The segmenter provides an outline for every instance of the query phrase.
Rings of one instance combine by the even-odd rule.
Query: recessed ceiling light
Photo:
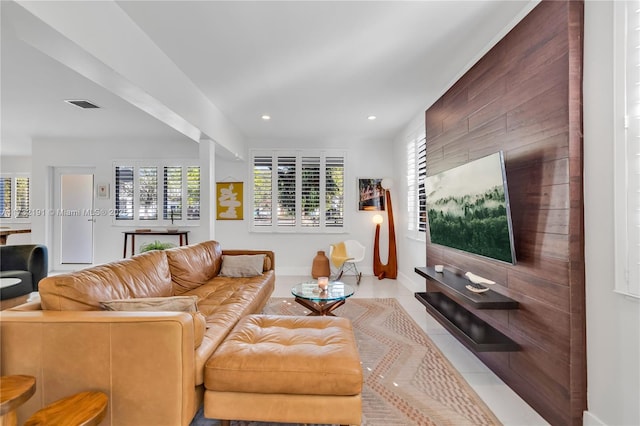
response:
[[[269,115],[262,115],[261,118],[266,121],[270,120],[271,118],[271,116]]]
[[[370,120],[371,121],[376,120],[377,117],[375,115],[371,115],[367,117],[369,121]]]

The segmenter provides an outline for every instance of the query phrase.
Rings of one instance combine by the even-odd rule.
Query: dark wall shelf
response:
[[[441,273],[436,272],[433,267],[416,267],[415,272],[424,277],[430,279],[435,282],[449,294],[451,298],[462,304],[478,309],[518,309],[518,302],[506,296],[491,290],[483,293],[475,293],[467,289],[466,285],[470,284],[469,280],[446,270]]]
[[[520,346],[515,342],[443,294],[438,292],[421,292],[414,295],[438,321],[450,332],[471,350],[477,352],[495,352],[518,351]]]
[[[471,312],[466,308],[479,309],[498,309],[507,310],[518,309],[518,302],[506,296],[491,290],[481,293],[474,293],[466,288],[470,281],[446,270],[441,273],[436,272],[433,267],[416,267],[415,271],[443,291],[418,292],[414,295],[438,321],[459,340],[474,352],[496,352],[519,351],[520,347],[517,343]]]

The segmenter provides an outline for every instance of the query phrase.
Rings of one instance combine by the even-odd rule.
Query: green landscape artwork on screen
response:
[[[501,151],[431,176],[427,177],[425,183],[430,241],[434,244],[445,246],[512,264],[516,263],[511,216],[503,153]]]

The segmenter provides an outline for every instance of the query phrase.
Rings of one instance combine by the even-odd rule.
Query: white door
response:
[[[93,209],[94,177],[92,170],[82,169],[58,169],[56,175],[57,190],[55,192],[59,201],[56,208],[55,233],[60,247],[59,264],[93,264],[93,230],[94,220],[91,214]]]

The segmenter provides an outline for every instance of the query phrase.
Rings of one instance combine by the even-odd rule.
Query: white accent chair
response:
[[[362,275],[362,273],[358,271],[357,264],[358,263],[363,261],[365,257],[365,246],[356,240],[346,240],[344,241],[346,253],[348,257],[340,267],[334,276],[333,280],[338,280],[347,272],[352,271],[356,278],[356,282],[359,286]],[[336,267],[331,260],[334,248],[334,244],[330,245],[329,256],[331,266]]]

